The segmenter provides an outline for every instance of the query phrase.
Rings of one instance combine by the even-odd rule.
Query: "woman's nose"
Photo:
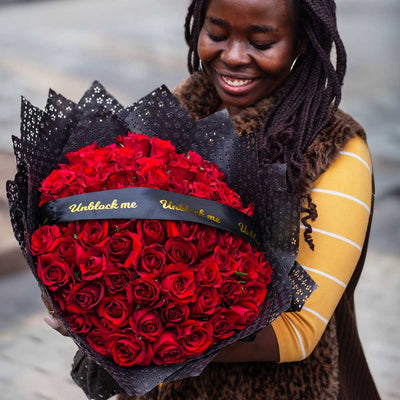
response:
[[[249,64],[251,62],[251,58],[248,52],[248,46],[241,41],[235,40],[230,40],[226,42],[226,46],[223,50],[221,54],[221,60],[225,62],[228,66],[237,66]]]

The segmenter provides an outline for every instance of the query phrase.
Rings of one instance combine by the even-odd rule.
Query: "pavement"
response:
[[[74,101],[78,100],[93,80],[97,79],[123,104],[128,105],[161,84],[173,87],[186,77],[186,49],[183,38],[183,23],[188,1],[136,0],[95,0],[32,1],[0,0],[0,186],[4,189],[6,180],[13,178],[15,167],[10,138],[11,134],[19,135],[19,96],[23,95],[36,105],[43,108],[50,87]],[[376,207],[370,247],[364,272],[356,292],[356,304],[360,333],[369,363],[383,400],[400,399],[399,367],[400,359],[399,333],[400,329],[400,277],[399,273],[400,257],[400,115],[399,27],[400,3],[396,0],[378,2],[371,0],[341,0],[338,4],[339,24],[349,55],[349,65],[342,107],[362,123],[368,132],[377,182]],[[69,379],[69,366],[76,346],[68,339],[60,336],[44,324],[43,318],[46,314],[35,280],[28,269],[12,234],[5,191],[0,191],[0,400],[56,400],[85,399],[84,395]]]

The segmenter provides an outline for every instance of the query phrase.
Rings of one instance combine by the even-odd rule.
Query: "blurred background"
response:
[[[183,24],[189,0],[57,0],[37,1],[0,0],[0,333],[0,398],[4,400],[58,400],[85,399],[84,394],[69,379],[70,363],[76,347],[72,342],[51,330],[42,320],[46,314],[34,277],[28,270],[12,235],[5,192],[5,181],[13,178],[15,167],[10,138],[12,134],[19,136],[19,111],[21,94],[38,107],[44,108],[49,87],[75,102],[96,78],[124,105],[129,105],[163,83],[172,88],[186,77],[186,46],[183,39]],[[400,155],[400,2],[396,0],[338,0],[338,21],[348,52],[348,69],[342,108],[353,115],[367,130],[377,179],[375,215],[368,258],[356,295],[356,304],[360,331],[368,361],[383,399],[400,399],[400,347],[399,343],[400,321]]]

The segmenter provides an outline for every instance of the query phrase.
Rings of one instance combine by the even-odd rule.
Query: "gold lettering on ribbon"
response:
[[[122,209],[130,208],[128,209],[133,208],[137,208],[137,203],[135,202],[130,202],[132,203],[127,202],[121,203],[120,209],[121,208]]]
[[[257,236],[255,232],[253,230],[249,230],[248,226],[242,222],[239,222],[238,225],[241,233],[242,233],[249,237],[259,246],[261,245],[261,243],[258,239],[257,241]]]
[[[203,209],[197,210],[192,209],[187,205],[183,205],[182,203],[178,204],[175,204],[170,201],[163,199],[164,200],[160,200],[160,204],[161,204],[163,209],[189,213],[193,214],[219,224],[222,222],[220,217],[219,217],[209,214],[206,215],[204,210]]]
[[[108,203],[103,203],[100,201],[95,202],[93,201],[86,205],[83,205],[83,203],[76,204],[76,203],[69,205],[69,209],[71,213],[76,213],[88,211],[93,211],[110,210],[119,209],[119,205],[117,199],[114,199],[112,202]],[[124,208],[136,208],[137,206],[135,202],[131,202],[133,203],[122,203],[124,204],[128,204],[129,206]]]

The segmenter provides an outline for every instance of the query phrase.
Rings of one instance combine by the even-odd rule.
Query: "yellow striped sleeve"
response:
[[[366,143],[361,138],[357,137],[350,140],[343,150],[325,173],[321,175],[314,185],[311,192],[313,202],[317,205],[318,217],[316,221],[312,223],[315,250],[311,251],[302,238],[305,227],[301,226],[299,252],[297,260],[307,271],[317,284],[318,288],[307,301],[302,311],[293,313],[286,313],[279,317],[272,325],[278,341],[281,362],[299,361],[307,357],[314,349],[321,337],[353,273],[361,253],[369,218],[372,194],[372,165],[369,151]]]

